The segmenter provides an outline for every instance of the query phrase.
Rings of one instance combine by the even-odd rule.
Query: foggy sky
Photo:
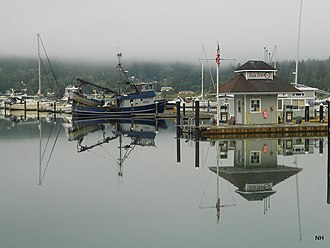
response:
[[[126,60],[161,61],[198,63],[198,58],[202,57],[202,44],[204,44],[208,57],[214,58],[218,40],[220,44],[222,58],[236,58],[238,62],[244,62],[249,59],[264,59],[263,49],[266,45],[271,52],[277,45],[277,60],[283,60],[290,59],[295,61],[297,54],[297,38],[300,0],[205,0],[201,1],[179,0],[92,0],[0,0],[0,55],[8,55],[36,57],[36,34],[40,32],[48,53],[51,58],[92,60],[109,61],[114,59],[117,52],[121,50]],[[327,59],[330,54],[330,0],[303,0],[303,6],[300,48],[300,59]],[[223,64],[230,63],[224,60]]]

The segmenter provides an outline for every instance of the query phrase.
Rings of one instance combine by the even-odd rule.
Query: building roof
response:
[[[277,192],[273,190],[266,191],[254,192],[248,192],[237,190],[235,192],[242,196],[244,198],[249,201],[260,201],[266,198],[275,193]]]
[[[260,61],[250,60],[236,69],[235,72],[252,71],[277,71],[275,68],[268,64],[263,61]]]
[[[243,74],[239,74],[233,78],[223,85],[220,85],[220,90],[219,88],[220,93],[233,93],[237,94],[242,93],[240,94],[247,93],[275,93],[273,94],[282,93],[286,93],[301,92],[293,86],[283,81],[279,78],[275,76],[271,79],[251,79],[247,80]]]
[[[218,170],[220,176],[228,181],[234,185],[238,188],[237,192],[245,198],[248,199],[248,194],[243,194],[241,193],[243,189],[246,184],[270,183],[274,186],[288,178],[296,174],[302,170],[301,168],[285,166],[278,166],[274,168],[261,168],[250,170],[246,170],[241,168],[229,166],[221,166]],[[217,167],[208,167],[211,171],[217,174]],[[259,194],[258,198],[251,195],[251,199],[259,200],[262,199]],[[270,194],[274,192],[269,191]],[[268,193],[262,195],[266,196]],[[254,195],[256,197],[256,191]]]
[[[296,84],[291,84],[294,86],[298,89],[302,91],[317,91],[320,89],[313,87],[308,86],[306,85],[300,84],[294,85]]]

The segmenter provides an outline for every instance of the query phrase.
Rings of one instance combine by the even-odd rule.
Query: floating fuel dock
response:
[[[219,139],[231,137],[232,138],[246,138],[250,137],[261,138],[282,137],[303,136],[307,137],[320,136],[329,136],[330,132],[329,114],[328,110],[328,120],[323,119],[319,119],[318,122],[307,121],[303,121],[297,124],[292,122],[280,124],[276,123],[264,124],[251,124],[247,125],[239,124],[234,125],[224,124],[218,126],[209,124],[200,126],[199,123],[200,113],[199,115],[198,100],[195,110],[195,121],[185,122],[186,121],[181,122],[180,111],[180,106],[177,104],[176,117],[178,126],[181,134],[186,134],[194,136],[195,139]],[[328,105],[330,105],[329,101]]]

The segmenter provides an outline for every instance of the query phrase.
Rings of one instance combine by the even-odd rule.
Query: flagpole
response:
[[[217,42],[217,51],[216,56],[217,72],[216,76],[217,90],[216,98],[217,100],[217,126],[219,126],[220,122],[220,111],[219,94],[219,75],[220,59],[220,53],[219,42]]]
[[[217,76],[216,74],[217,81],[216,79],[217,83],[217,98],[216,96],[217,100],[217,126],[219,126],[220,122],[220,110],[219,95],[219,65],[217,65]]]

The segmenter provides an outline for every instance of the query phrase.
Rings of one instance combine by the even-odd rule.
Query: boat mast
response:
[[[203,61],[202,61],[201,65],[202,69],[201,67],[202,72],[201,77],[201,100],[205,100],[203,98],[204,93],[203,89],[204,85],[204,70]]]
[[[40,67],[41,69],[40,65],[41,67],[40,54],[40,35],[41,34],[37,33],[37,37],[38,49],[38,78],[39,86],[38,93],[37,93],[40,97],[41,95],[41,71]]]
[[[300,5],[299,21],[298,28],[298,33],[297,50],[297,55],[295,71],[295,85],[297,85],[298,81],[298,68],[299,58],[300,44],[300,40],[301,24],[302,8],[303,0],[301,0]]]

